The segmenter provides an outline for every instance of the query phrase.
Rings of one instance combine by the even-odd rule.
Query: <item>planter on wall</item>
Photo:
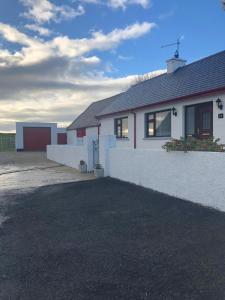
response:
[[[104,169],[102,168],[98,169],[94,169],[94,174],[96,178],[100,178],[104,177]]]
[[[81,165],[80,163],[79,168],[80,173],[87,173],[87,164],[86,163],[84,164]]]

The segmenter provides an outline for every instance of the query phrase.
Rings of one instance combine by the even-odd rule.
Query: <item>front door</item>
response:
[[[213,135],[213,104],[214,103],[210,102],[208,103],[207,103],[199,105],[198,114],[198,120],[199,118],[198,127],[198,138],[202,139],[212,137]]]
[[[207,102],[205,103],[188,106],[186,108],[185,115],[186,133],[186,137],[194,137],[199,139],[203,139],[212,137],[213,135],[213,102]]]

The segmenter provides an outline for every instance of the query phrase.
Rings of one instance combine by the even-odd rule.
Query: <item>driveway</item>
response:
[[[45,152],[10,152],[4,153],[0,152],[0,196],[3,192],[16,190],[21,192],[22,189],[35,188],[46,185],[61,183],[70,182],[93,179],[93,174],[81,174],[77,171],[71,168],[63,166],[51,161],[47,160]]]
[[[35,299],[64,300],[96,299],[105,300],[136,300],[143,299],[158,300],[225,299],[225,214],[130,184],[107,178],[103,179],[55,185],[39,188],[31,192],[26,192],[16,196],[5,212],[9,219],[1,225],[0,234],[0,300],[12,299],[31,300]]]

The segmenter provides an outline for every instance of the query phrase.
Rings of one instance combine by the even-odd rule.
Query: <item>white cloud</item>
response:
[[[119,55],[118,58],[120,60],[127,61],[132,60],[135,58],[132,56]]]
[[[61,36],[45,41],[33,38],[6,24],[0,23],[0,35],[9,42],[19,44],[21,48],[15,51],[0,48],[0,101],[1,105],[0,124],[0,130],[10,130],[15,129],[15,120],[32,121],[39,121],[58,122],[62,125],[67,125],[89,104],[93,101],[105,98],[117,93],[127,88],[133,83],[136,76],[129,76],[121,78],[112,78],[105,75],[108,65],[101,61],[101,59],[95,55],[89,56],[89,53],[94,50],[104,51],[112,49],[116,47],[126,40],[135,39],[151,31],[155,24],[151,23],[134,24],[122,29],[116,29],[108,33],[98,32],[93,32],[90,38],[72,39],[66,36]]]
[[[83,15],[85,12],[83,6],[79,5],[76,9],[70,6],[66,5],[57,6],[48,0],[20,0],[20,1],[24,6],[27,10],[23,15],[24,17],[32,20],[39,24],[41,24],[52,21],[59,22],[62,20],[71,19]]]
[[[26,28],[30,30],[31,31],[33,31],[39,33],[39,35],[46,36],[47,36],[51,35],[52,31],[50,29],[40,26],[36,24],[26,24],[25,27]]]
[[[23,33],[22,33],[15,28],[7,24],[1,23],[0,24],[0,33],[4,39],[10,42],[28,46],[34,46],[32,45],[36,44],[36,40],[30,37],[29,37]]]
[[[148,8],[150,5],[150,0],[72,0],[73,4],[75,2],[85,3],[96,4],[106,5],[112,8],[116,9],[120,8],[125,9],[130,5],[139,5],[143,7],[144,8]]]
[[[108,5],[114,8],[121,8],[125,9],[128,5],[135,4],[140,5],[144,8],[147,8],[149,5],[149,0],[109,0],[108,3]]]
[[[107,34],[100,32],[93,32],[91,38],[75,39],[71,39],[67,36],[60,36],[48,41],[44,42],[40,40],[34,39],[22,33],[15,28],[0,22],[0,33],[6,40],[14,43],[18,43],[25,46],[19,51],[15,53],[11,53],[12,59],[16,57],[17,59],[17,64],[23,65],[34,64],[54,56],[61,57],[78,57],[86,54],[93,50],[105,51],[116,47],[124,41],[137,38],[147,33],[156,26],[154,23],[149,23],[145,22],[141,24],[136,23],[123,29],[116,29]]]

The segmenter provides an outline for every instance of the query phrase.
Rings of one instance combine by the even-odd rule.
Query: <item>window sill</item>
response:
[[[170,140],[173,138],[169,137],[145,137],[147,138],[143,138],[143,140]]]
[[[129,141],[129,138],[116,138],[117,141]]]

